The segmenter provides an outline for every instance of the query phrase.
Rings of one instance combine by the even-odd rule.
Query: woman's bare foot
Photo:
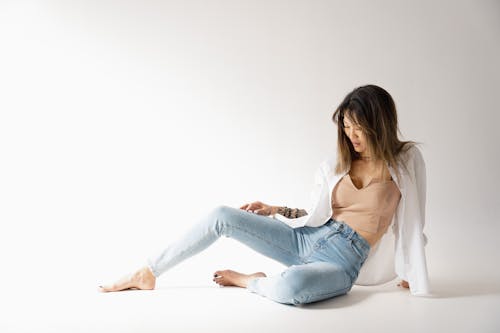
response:
[[[245,288],[247,287],[249,281],[255,278],[260,277],[266,277],[266,274],[262,272],[259,272],[251,274],[244,274],[231,270],[223,270],[219,271],[215,271],[213,281],[220,285],[227,286],[235,286]]]
[[[119,291],[129,289],[134,289],[149,290],[154,289],[155,285],[156,278],[147,266],[140,269],[134,273],[130,275],[124,277],[113,284],[105,286],[100,286],[100,291],[104,292]]]

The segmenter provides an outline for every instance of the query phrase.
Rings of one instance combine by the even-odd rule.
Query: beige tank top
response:
[[[355,230],[362,230],[374,234],[384,234],[389,226],[401,196],[399,189],[393,180],[371,182],[365,187],[360,189],[356,188],[349,174],[346,174],[337,184],[334,188],[332,194],[332,205],[333,211],[332,218],[338,221],[343,221]]]

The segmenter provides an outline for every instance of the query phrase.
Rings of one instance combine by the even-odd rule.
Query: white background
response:
[[[148,256],[165,247],[218,205],[238,206],[258,199],[272,205],[307,208],[317,165],[336,149],[336,129],[330,117],[345,95],[358,85],[377,84],[388,90],[396,102],[402,139],[419,141],[427,167],[427,255],[430,277],[470,278],[493,277],[498,281],[498,236],[500,232],[499,158],[500,6],[499,1],[271,1],[1,1],[0,8],[0,232],[1,283],[9,292],[89,290],[142,266]],[[160,285],[210,285],[213,270],[228,268],[249,272],[260,270],[276,273],[284,267],[229,239],[221,239],[206,251],[171,270],[159,279]],[[3,298],[4,305],[23,304],[19,297]]]

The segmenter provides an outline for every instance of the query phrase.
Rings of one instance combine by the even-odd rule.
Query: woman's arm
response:
[[[288,218],[296,218],[307,215],[307,211],[303,209],[295,208],[289,208],[285,206],[271,206],[259,201],[257,201],[241,206],[240,209],[252,212],[257,214],[266,216],[278,214],[282,215]]]
[[[405,204],[401,214],[399,215],[397,228],[395,230],[395,269],[397,274],[401,279],[400,286],[410,289],[412,295],[420,296],[430,294],[430,288],[426,262],[425,249],[427,238],[423,232],[425,224],[425,200],[426,184],[425,163],[419,149],[414,146],[407,160],[410,172],[402,177],[405,189]]]

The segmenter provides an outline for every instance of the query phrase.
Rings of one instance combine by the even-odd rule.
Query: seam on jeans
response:
[[[365,242],[360,239],[354,239],[353,237],[353,239],[359,246],[360,247],[366,252],[370,251],[370,247],[371,248],[369,244],[365,244]]]
[[[358,240],[355,240],[352,245],[355,247],[357,247],[357,250],[361,252],[361,257],[362,259],[366,259],[369,253],[370,249],[371,248],[366,248],[366,247],[363,243]]]
[[[252,235],[253,236],[262,240],[276,248],[290,255],[295,258],[298,258],[302,263],[306,263],[303,259],[303,258],[294,254],[288,250],[284,248],[280,247],[273,243],[261,237],[257,234],[250,232],[243,228],[236,226],[232,225],[230,227],[244,231],[244,232]]]
[[[364,255],[363,251],[359,252],[361,251],[357,248],[357,244],[356,244],[351,240],[349,243],[352,250],[359,258],[360,260],[364,259]]]
[[[164,272],[167,270],[168,270],[176,265],[180,262],[184,260],[184,259],[179,261],[179,259],[178,258],[182,256],[186,254],[184,253],[191,253],[190,258],[191,257],[195,254],[191,254],[193,248],[196,248],[196,244],[192,244],[191,246],[179,252],[180,253],[176,256],[177,258],[176,260],[171,260],[169,264],[165,267],[167,267],[167,269],[162,269],[162,272]],[[160,257],[162,260],[164,256],[164,253],[162,253]],[[155,267],[155,272],[156,270],[156,265]]]
[[[325,242],[329,242],[330,239],[334,237],[335,237],[335,235],[340,233],[340,231],[338,230],[332,230],[324,236],[318,239],[313,245],[310,252],[305,256],[304,255],[303,261],[304,263],[308,263],[311,256],[316,253],[317,249],[315,249],[316,245],[319,244],[320,241],[324,240]]]

